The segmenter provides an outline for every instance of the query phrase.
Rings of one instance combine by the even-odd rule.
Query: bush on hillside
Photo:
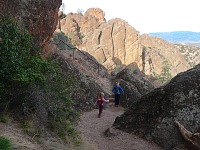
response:
[[[39,53],[31,54],[32,40],[31,35],[26,31],[19,28],[16,22],[14,22],[11,18],[7,17],[1,17],[0,20],[0,33],[1,37],[0,46],[1,50],[0,57],[1,57],[0,62],[0,74],[1,84],[7,86],[11,83],[30,83],[37,80],[38,81],[43,81],[45,77],[42,73],[42,69],[46,68],[47,63],[40,58]]]
[[[70,51],[70,47],[73,47],[71,43],[71,40],[64,34],[66,33],[60,32],[56,32],[53,34],[53,38],[50,40],[54,43],[56,43],[56,45],[57,45],[59,49],[64,50],[69,49]]]
[[[6,138],[1,136],[0,139],[0,150],[11,150],[11,142]]]
[[[36,130],[41,129],[41,124],[46,127],[51,127],[57,134],[62,133],[65,135],[71,134],[71,127],[78,116],[77,112],[73,108],[73,104],[70,98],[70,90],[73,83],[73,78],[64,74],[61,69],[58,63],[53,59],[43,60],[40,56],[39,50],[32,49],[32,38],[30,34],[26,31],[21,29],[17,24],[11,17],[7,16],[0,16],[0,85],[0,110],[3,110],[0,114],[6,111],[14,111],[15,117],[19,119],[23,122],[27,122],[29,120],[34,120],[34,124],[40,127],[32,130],[32,134],[35,134]]]

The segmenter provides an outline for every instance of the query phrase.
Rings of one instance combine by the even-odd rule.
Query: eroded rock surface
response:
[[[97,8],[89,8],[84,15],[73,13],[67,14],[61,21],[62,31],[71,39],[72,43],[82,50],[86,51],[96,58],[96,60],[107,68],[110,72],[115,70],[117,73],[119,68],[123,68],[128,65],[134,62],[137,63],[139,69],[147,75],[159,75],[162,73],[162,69],[166,65],[162,62],[167,62],[169,65],[169,73],[174,76],[183,71],[185,71],[190,67],[188,63],[183,56],[179,51],[173,44],[156,37],[150,37],[146,34],[142,35],[133,27],[129,25],[127,21],[119,18],[114,18],[108,21],[104,19],[105,13],[101,9]]]
[[[117,117],[114,123],[115,127],[126,131],[131,132],[144,137],[148,139],[153,139],[157,143],[166,149],[172,149],[180,146],[187,145],[186,141],[182,138],[174,122],[176,120],[180,122],[185,128],[192,132],[196,132],[200,125],[200,68],[200,64],[195,67],[185,72],[179,74],[170,81],[169,83],[162,87],[156,89],[149,93],[145,95],[126,112],[120,117]]]
[[[52,36],[56,28],[58,21],[58,11],[60,6],[62,2],[62,0],[13,0],[15,1],[7,0],[1,0],[0,3],[0,14],[9,14],[14,17],[21,26],[22,28],[26,28],[32,35],[34,39],[33,38],[34,46],[37,47],[44,47],[47,42]]]
[[[152,77],[149,77],[140,71],[136,63],[129,64],[126,68],[119,72],[116,76],[116,81],[120,81],[120,85],[122,86],[125,91],[125,93],[121,95],[120,102],[120,104],[124,107],[130,107],[141,98],[141,96],[146,94],[151,91],[158,86],[162,85],[161,84],[159,85],[155,84],[156,80]]]

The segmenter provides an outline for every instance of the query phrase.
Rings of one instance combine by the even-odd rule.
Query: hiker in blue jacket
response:
[[[124,93],[124,92],[123,88],[119,85],[119,82],[116,82],[116,85],[113,87],[112,92],[115,93],[115,106],[118,107],[120,98],[120,94],[122,94],[120,92]]]

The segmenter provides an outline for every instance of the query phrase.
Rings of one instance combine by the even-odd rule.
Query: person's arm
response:
[[[109,100],[106,100],[104,97],[103,100],[105,102],[109,102]]]
[[[96,105],[98,100],[96,100],[94,104],[94,108]]]
[[[122,92],[123,94],[124,92],[124,91],[122,87],[120,85],[119,87]]]
[[[112,90],[113,93],[115,93],[115,85]]]

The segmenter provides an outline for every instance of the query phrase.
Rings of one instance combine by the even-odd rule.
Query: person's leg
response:
[[[119,104],[120,95],[116,95],[116,99],[115,104],[117,107]]]
[[[115,107],[117,104],[117,94],[115,94]]]
[[[104,106],[99,106],[99,113],[98,117],[100,118],[102,113],[103,107]]]

